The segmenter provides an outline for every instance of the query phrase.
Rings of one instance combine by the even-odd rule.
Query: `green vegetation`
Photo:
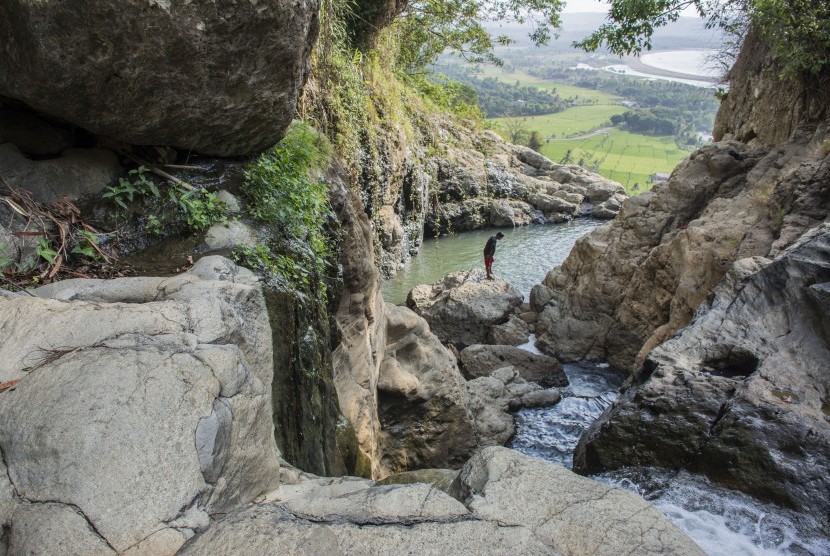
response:
[[[226,220],[227,208],[213,193],[205,189],[195,189],[182,182],[169,182],[163,192],[151,177],[149,168],[143,166],[129,171],[128,178],[121,178],[117,185],[107,187],[102,197],[108,199],[124,210],[129,210],[133,203],[140,202],[143,208],[142,212],[147,214],[145,226],[147,232],[156,235],[186,231],[193,232],[205,231],[212,224]]]
[[[558,113],[524,118],[525,124],[530,131],[538,131],[544,140],[578,136],[609,125],[611,116],[624,113],[627,109],[622,106],[591,105],[574,107]],[[504,119],[494,119],[493,122],[500,123]]]
[[[624,185],[630,194],[644,191],[650,188],[649,179],[652,174],[659,172],[669,173],[688,155],[688,151],[678,148],[672,137],[650,137],[616,129],[612,129],[597,135],[574,141],[552,141],[543,145],[540,153],[557,162],[580,164]]]
[[[249,165],[246,171],[242,191],[248,202],[249,211],[253,218],[264,226],[271,228],[273,240],[271,244],[242,249],[236,253],[236,258],[248,266],[275,275],[298,289],[307,289],[319,284],[318,293],[325,291],[323,280],[331,251],[324,228],[331,210],[328,204],[328,193],[325,184],[312,174],[327,164],[331,151],[325,139],[304,123],[295,123],[281,142]]]
[[[706,17],[709,27],[718,27],[737,37],[743,36],[748,26],[753,26],[767,39],[783,64],[783,74],[793,76],[798,74],[819,77],[830,65],[830,58],[826,55],[830,48],[830,4],[824,1],[806,0],[614,0],[609,13],[611,21],[574,45],[592,52],[604,46],[613,53],[622,55],[651,50],[653,32],[658,28],[678,20],[683,9],[693,5],[701,17]]]

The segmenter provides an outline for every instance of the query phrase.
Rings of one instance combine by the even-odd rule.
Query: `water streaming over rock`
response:
[[[741,493],[716,486],[704,478],[684,472],[678,473],[661,469],[631,468],[598,475],[594,479],[635,492],[647,499],[690,535],[708,554],[729,556],[787,554],[830,555],[830,539],[813,517],[765,504]],[[517,432],[510,445],[514,449],[571,468],[574,449],[582,433],[616,398],[625,377],[606,364],[565,364],[570,386],[562,390],[563,400],[554,407],[522,410],[515,415]],[[562,263],[577,239],[599,223],[584,220],[561,225],[535,227],[512,230],[498,248],[496,274],[512,282],[526,297],[534,284],[540,282],[548,270]],[[417,284],[433,282],[450,272],[481,266],[481,249],[492,231],[479,231],[424,242],[420,253],[411,264],[383,287],[384,297],[390,302],[403,303],[409,290]],[[521,348],[537,352],[532,340]]]

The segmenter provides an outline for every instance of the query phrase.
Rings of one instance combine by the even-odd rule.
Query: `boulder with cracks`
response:
[[[279,464],[270,415],[272,365],[269,326],[261,290],[252,274],[217,256],[201,259],[188,273],[170,278],[129,278],[114,280],[69,280],[35,290],[35,295],[8,295],[0,298],[0,381],[20,380],[13,388],[0,393],[0,445],[5,469],[0,480],[0,512],[12,548],[56,553],[123,552],[138,548],[171,554],[190,536],[210,523],[209,515],[229,510],[278,485]]]

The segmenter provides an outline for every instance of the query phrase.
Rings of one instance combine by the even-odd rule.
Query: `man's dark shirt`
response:
[[[496,236],[491,236],[488,240],[485,246],[484,251],[484,256],[489,257],[493,257],[495,253],[496,249],[497,240]]]

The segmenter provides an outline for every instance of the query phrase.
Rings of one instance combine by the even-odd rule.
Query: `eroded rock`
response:
[[[0,380],[21,379],[14,389],[3,392],[0,407],[0,444],[17,508],[26,500],[26,514],[13,513],[12,527],[25,528],[25,543],[53,539],[59,545],[38,547],[48,552],[60,551],[62,539],[73,539],[68,551],[94,551],[87,534],[76,539],[76,525],[86,520],[104,545],[120,553],[143,542],[170,547],[171,539],[149,538],[165,528],[194,532],[207,526],[209,513],[224,512],[277,485],[279,466],[270,413],[272,362],[269,325],[261,291],[252,274],[217,256],[201,259],[190,272],[171,278],[125,278],[114,280],[68,280],[36,290],[36,296],[12,296],[0,301]],[[63,515],[56,520],[38,515],[42,511]],[[179,546],[186,539],[178,533]]]
[[[508,321],[510,316],[522,303],[522,296],[512,285],[501,279],[487,280],[484,271],[479,268],[470,271],[451,273],[435,284],[416,286],[408,295],[407,306],[426,319],[432,332],[445,343],[452,343],[461,350],[468,345],[487,343],[491,326],[503,324]]]
[[[583,436],[574,458],[575,469],[589,472],[630,465],[654,465],[703,472],[713,480],[756,496],[826,517],[830,506],[826,494],[830,489],[830,420],[828,408],[830,346],[827,296],[822,295],[830,283],[830,226],[823,224],[772,261],[756,258],[738,260],[698,313],[693,322],[676,337],[653,351],[637,374],[636,381]]]

